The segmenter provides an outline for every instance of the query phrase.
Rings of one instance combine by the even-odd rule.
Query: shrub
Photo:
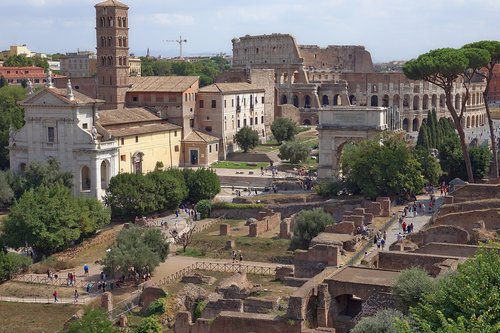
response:
[[[338,196],[340,192],[342,192],[345,186],[343,183],[333,181],[325,180],[318,183],[314,186],[314,188],[315,192],[319,195],[326,198],[336,196]]]
[[[261,209],[266,207],[266,205],[261,203],[242,203],[222,202],[216,202],[212,204],[212,209],[233,209],[237,210],[248,209]]]
[[[148,316],[150,317],[143,318],[140,323],[138,327],[132,332],[136,333],[160,333],[162,332],[162,328],[161,324],[158,319],[154,316]]]
[[[432,291],[434,287],[434,282],[433,278],[429,276],[425,270],[416,267],[403,270],[392,287],[392,291],[397,301],[399,310],[405,313],[408,312],[409,307],[415,305],[422,299],[423,295]]]
[[[301,211],[296,218],[293,237],[291,243],[291,249],[308,249],[310,243],[312,239],[325,230],[326,226],[334,223],[332,216],[324,211],[322,208],[314,208],[316,209]]]
[[[160,298],[152,302],[148,308],[148,314],[151,315],[162,315],[166,312],[167,308],[165,302],[165,298]]]
[[[26,270],[32,262],[30,258],[14,253],[8,252],[10,253],[6,253],[0,248],[0,281],[8,280],[9,279],[16,274]]]
[[[283,143],[279,149],[279,157],[285,160],[289,160],[291,164],[297,164],[306,161],[310,155],[311,149],[308,145],[302,142],[298,141],[290,141]]]
[[[351,333],[398,333],[398,320],[401,320],[403,318],[403,314],[397,310],[391,309],[386,309],[379,311],[373,316],[363,317],[356,325],[351,331]]]
[[[202,313],[208,303],[207,301],[202,300],[198,300],[196,303],[194,311],[194,320],[201,318]]]
[[[212,208],[212,205],[210,201],[205,199],[206,200],[201,200],[196,204],[195,209],[198,213],[200,213],[201,218],[204,219],[210,217],[211,212]]]
[[[58,271],[68,269],[74,267],[70,262],[66,260],[62,260],[58,258],[53,256],[50,256],[45,259],[31,266],[31,272],[35,273],[36,274],[45,274],[48,269],[52,271]]]

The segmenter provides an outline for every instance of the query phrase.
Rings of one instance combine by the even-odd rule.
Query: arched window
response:
[[[107,189],[109,184],[110,174],[110,162],[107,160],[103,161],[102,161],[100,169],[101,187],[101,189]]]
[[[351,95],[350,94],[349,99],[351,105],[355,105],[356,103],[356,99],[355,95]]]
[[[282,95],[281,100],[281,104],[287,104],[287,97],[286,95]]]
[[[337,93],[335,96],[334,94],[333,100],[333,104],[334,106],[341,105],[341,102],[340,97]]]
[[[311,99],[309,95],[305,95],[304,102],[304,107],[306,108],[310,108],[311,106]]]
[[[429,99],[428,95],[424,95],[423,97],[423,101],[422,104],[423,110],[428,110],[429,108]]]
[[[414,118],[413,122],[412,123],[412,131],[418,131],[419,129],[419,122],[417,118]]]
[[[387,94],[383,96],[382,105],[382,107],[389,107],[389,97]]]
[[[299,99],[297,95],[293,95],[293,104],[295,107],[299,107]]]
[[[91,179],[90,170],[88,166],[83,166],[81,170],[81,191],[89,191],[91,186]]]
[[[419,97],[418,95],[415,95],[413,99],[413,110],[419,110],[420,106],[420,102]]]
[[[378,107],[378,97],[377,95],[373,95],[371,98],[371,102],[370,105],[374,107]]]
[[[329,97],[327,95],[323,95],[322,98],[322,105],[325,106],[329,105]]]
[[[142,174],[143,170],[142,172],[143,164],[142,166],[143,160],[143,155],[145,155],[141,152],[138,152],[134,154],[132,158],[133,168],[133,172],[137,174]]]
[[[125,16],[122,20],[122,26],[125,27],[126,27],[126,20]]]
[[[402,126],[404,131],[408,132],[409,130],[409,120],[410,119],[406,118],[404,119],[403,120],[403,126]]]

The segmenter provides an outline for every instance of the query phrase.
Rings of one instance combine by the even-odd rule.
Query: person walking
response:
[[[89,268],[88,264],[86,264],[83,266],[84,270],[84,275],[87,276],[88,276],[89,272]]]
[[[56,304],[59,300],[58,299],[58,294],[57,290],[54,290],[53,295],[54,301]]]
[[[76,288],[74,291],[74,303],[78,303],[79,295],[78,291]]]

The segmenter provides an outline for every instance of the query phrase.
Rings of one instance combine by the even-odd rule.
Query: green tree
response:
[[[153,316],[148,316],[150,317],[143,318],[140,323],[138,327],[132,332],[136,333],[161,333],[162,331],[162,327],[157,317]]]
[[[486,79],[486,85],[483,94],[490,132],[491,145],[493,154],[494,168],[494,174],[495,178],[499,178],[499,167],[498,163],[497,142],[495,135],[495,129],[491,115],[489,104],[490,99],[489,98],[490,86],[494,76],[494,68],[500,61],[500,41],[492,41],[484,40],[465,45],[463,48],[479,49],[484,50],[490,54],[490,58],[488,62],[482,64],[481,68],[486,68],[488,73],[485,73],[481,70],[476,70],[475,74],[479,75]]]
[[[500,283],[500,246],[497,242],[486,247],[482,247],[473,258],[468,259],[465,263],[459,266],[456,272],[447,275],[438,281],[435,289],[424,295],[423,300],[410,309],[411,319],[409,323],[415,332],[498,332],[500,328],[500,293],[499,289]],[[454,330],[447,331],[447,326]],[[463,326],[468,330],[460,330]]]
[[[50,186],[56,183],[61,184],[71,190],[73,183],[72,174],[69,172],[64,172],[60,170],[60,163],[52,158],[45,162],[32,161],[22,173],[15,174],[12,179],[11,187],[13,188],[16,197],[20,197],[25,191],[43,186]]]
[[[414,154],[417,160],[421,166],[422,174],[428,184],[437,184],[440,178],[443,173],[441,166],[436,158],[430,154],[429,149],[425,149],[424,147],[418,146],[414,150]]]
[[[8,82],[2,74],[0,77],[0,88],[1,88],[8,85]]]
[[[429,133],[427,129],[427,125],[424,123],[423,123],[420,128],[419,131],[416,146],[418,147],[422,147],[428,150],[431,148],[430,140],[429,137]]]
[[[332,216],[324,211],[322,208],[316,208],[314,209],[301,211],[296,217],[292,240],[290,245],[292,249],[308,249],[310,243],[312,239],[325,230],[326,226],[333,224],[334,220]]]
[[[156,196],[154,190],[155,185],[152,179],[141,174],[127,173],[121,173],[111,178],[109,186],[106,191],[105,202],[111,209],[114,216],[129,216],[127,217],[142,216],[154,212],[158,210],[158,205],[156,201]]]
[[[111,276],[115,276],[125,274],[129,274],[131,269],[135,272],[141,274],[153,271],[160,263],[166,259],[168,252],[168,243],[159,229],[147,229],[131,226],[122,230],[118,236],[115,244],[106,255],[103,261],[105,272]]]
[[[0,282],[10,279],[14,275],[27,269],[32,262],[31,258],[11,252],[5,253],[0,246]]]
[[[439,122],[437,118],[437,113],[435,109],[434,108],[431,112],[432,124],[433,128],[432,129],[434,133],[434,146],[431,148],[437,148],[441,144],[442,138],[442,134],[440,130],[439,129]]]
[[[157,210],[175,210],[188,195],[188,190],[183,177],[178,177],[173,173],[168,171],[157,171],[148,173],[145,177],[150,179],[154,186],[155,201],[157,206]]]
[[[26,191],[12,207],[9,215],[3,225],[4,239],[7,245],[16,248],[28,245],[33,248],[37,256],[43,255],[47,256],[68,247],[85,235],[91,234],[96,230],[91,228],[101,227],[101,223],[109,222],[109,217],[104,216],[103,210],[89,212],[89,209],[97,210],[97,204],[90,204],[91,200],[85,201],[74,198],[70,193],[69,189],[58,182],[48,187],[44,185]]]
[[[8,181],[6,173],[0,170],[0,208],[9,207],[14,197],[14,193]]]
[[[363,317],[350,332],[353,333],[398,333],[398,318],[400,321],[403,317],[403,314],[397,310],[391,309],[386,309],[378,311],[374,316]]]
[[[298,132],[298,128],[295,122],[289,118],[279,118],[274,120],[271,126],[271,131],[274,137],[280,145],[284,141],[291,141]]]
[[[114,327],[112,322],[109,319],[107,313],[100,309],[96,308],[87,308],[82,318],[79,320],[72,321],[67,329],[63,330],[63,333],[120,333],[119,329]]]
[[[298,141],[287,141],[280,146],[279,151],[279,156],[281,159],[288,160],[293,164],[297,164],[306,161],[309,157],[311,152],[311,148],[306,144],[302,142]]]
[[[426,128],[428,133],[428,138],[429,148],[436,148],[436,126],[434,123],[434,121],[431,110],[429,110],[427,116],[426,120],[427,120],[426,124]]]
[[[459,49],[444,48],[431,51],[405,63],[403,70],[405,75],[409,78],[415,80],[423,80],[432,83],[444,90],[446,106],[452,117],[460,138],[461,149],[464,157],[467,174],[469,182],[474,183],[474,178],[469,155],[464,130],[461,124],[466,107],[466,103],[470,95],[469,88],[471,81],[471,73],[484,64],[490,61],[491,57],[487,51],[479,49],[473,48],[467,50]],[[455,107],[452,92],[455,82],[460,76],[463,80],[463,84],[466,90],[466,94],[459,111]]]
[[[9,144],[10,129],[18,130],[24,125],[24,109],[16,103],[26,98],[26,92],[21,86],[9,86],[7,85],[2,87],[0,86],[0,161],[0,169],[5,169],[9,167],[9,152],[7,148]]]
[[[355,193],[360,193],[370,198],[375,198],[379,196],[395,196],[404,190],[413,193],[418,193],[424,188],[424,181],[422,175],[421,166],[408,146],[399,136],[386,133],[372,140],[368,140],[345,146],[341,160],[342,174],[350,190]]]
[[[185,169],[184,171],[184,175],[189,194],[188,193],[188,198],[190,201],[197,202],[204,199],[211,199],[215,197],[220,191],[220,181],[217,175],[214,170],[209,169],[202,168],[195,170]]]
[[[235,136],[235,140],[236,142],[239,146],[245,153],[254,148],[258,145],[259,141],[259,136],[257,131],[247,126],[245,126],[239,130],[236,134]]]
[[[491,160],[492,160],[492,154],[487,144],[480,146],[471,146],[469,149],[474,178],[478,180],[483,178],[487,176]]]
[[[210,217],[211,212],[212,208],[212,205],[210,200],[204,199],[205,200],[201,200],[196,204],[195,209],[198,213],[200,213],[201,218],[204,219]]]
[[[392,287],[392,292],[396,299],[398,307],[398,309],[404,313],[407,313],[410,306],[417,304],[425,294],[432,292],[435,286],[433,278],[429,276],[427,272],[420,268],[415,267],[413,268],[403,270],[394,283]]]
[[[27,57],[24,55],[16,55],[10,57],[5,61],[3,66],[6,67],[27,67],[31,66],[42,67],[46,70],[48,70],[49,66],[48,61],[46,58],[42,58],[37,56],[33,57]]]
[[[111,218],[110,209],[106,207],[99,201],[95,198],[79,198],[73,198],[77,201],[77,205],[80,209],[78,222],[80,226],[80,230],[83,237],[87,237],[93,235],[96,231],[100,229],[104,226],[110,223]]]

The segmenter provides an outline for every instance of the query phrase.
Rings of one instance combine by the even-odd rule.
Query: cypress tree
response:
[[[430,148],[434,148],[435,146],[435,132],[432,130],[436,127],[433,124],[433,120],[432,113],[429,109],[427,116],[427,123],[426,121],[428,135],[429,147]]]
[[[417,147],[419,146],[424,147],[428,152],[429,146],[429,136],[427,126],[425,123],[422,123],[418,135],[417,143]]]
[[[432,123],[433,127],[431,130],[433,131],[434,139],[434,144],[432,148],[437,148],[440,144],[442,141],[442,137],[440,136],[438,122],[436,109],[433,109],[431,114],[432,118]]]

